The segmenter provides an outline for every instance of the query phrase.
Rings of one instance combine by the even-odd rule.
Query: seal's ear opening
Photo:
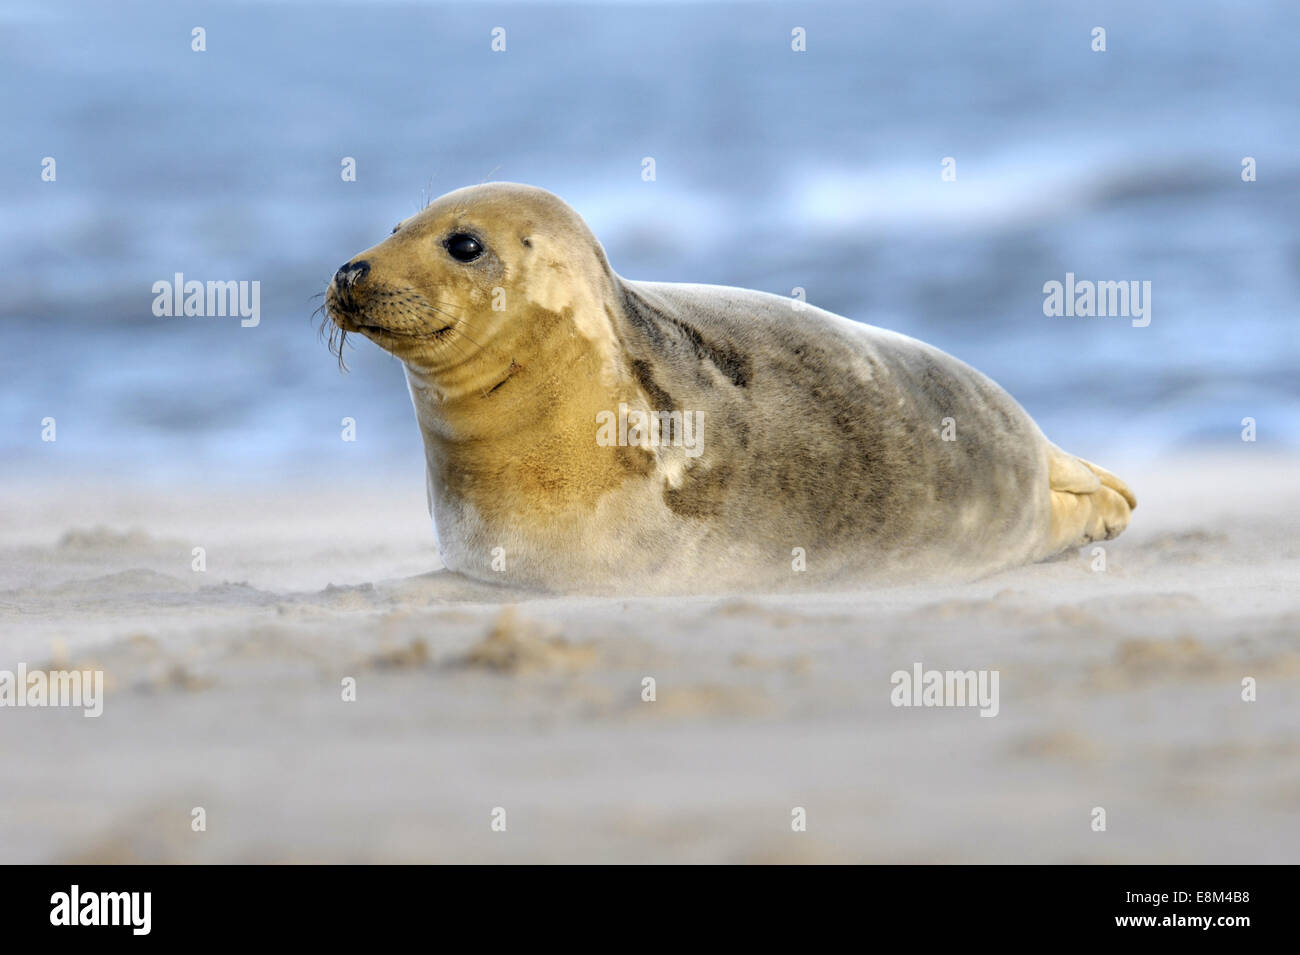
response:
[[[521,241],[522,245],[528,248],[532,248],[532,240],[530,236],[526,235],[521,236]]]

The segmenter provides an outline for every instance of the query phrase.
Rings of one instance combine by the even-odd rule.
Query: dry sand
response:
[[[1297,463],[1243,449],[1234,456],[1120,468],[1142,500],[1129,533],[1107,546],[1107,570],[1093,572],[1088,551],[967,585],[791,597],[538,599],[462,582],[438,572],[418,473],[326,492],[294,486],[216,490],[13,486],[0,500],[0,668],[94,666],[106,674],[105,713],[93,720],[72,709],[0,709],[0,862],[575,861],[632,862],[1300,862],[1300,491]],[[972,709],[893,708],[890,674],[917,661],[932,669],[998,669],[1001,712],[988,720]],[[807,809],[807,832],[790,830],[794,806]],[[1242,702],[1241,680],[1258,680],[1258,701]],[[191,570],[192,547],[206,548],[207,572]],[[342,702],[341,680],[357,680],[357,701]],[[205,808],[207,831],[191,831],[191,810]],[[1095,806],[1107,810],[1107,831],[1090,829]],[[491,830],[493,808],[506,809],[506,832]],[[640,698],[645,676],[656,679],[656,701]]]

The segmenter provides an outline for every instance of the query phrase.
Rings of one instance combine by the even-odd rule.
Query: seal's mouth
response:
[[[351,313],[330,311],[329,318],[343,333],[356,332],[373,339],[380,338],[402,338],[415,340],[435,338],[451,330],[455,326],[449,323],[439,328],[415,330],[408,328],[401,328],[375,323],[371,317],[360,311]],[[369,321],[358,321],[357,317],[367,318]]]
[[[349,333],[360,333],[369,338],[383,334],[385,330],[382,326],[356,321],[363,313],[352,295],[340,289],[337,282],[331,282],[325,293],[325,300],[317,312],[323,315],[319,331],[320,338],[325,338],[328,330],[328,346],[331,353],[337,358],[340,369],[346,372],[347,368],[343,353]]]
[[[421,342],[436,342],[451,334],[458,325],[452,317],[431,306],[397,314],[398,323],[389,324],[359,300],[351,283],[341,283],[332,281],[325,292],[325,300],[318,310],[323,316],[320,328],[321,337],[325,339],[327,331],[329,348],[345,371],[347,367],[343,359],[343,351],[348,335],[354,333],[363,335],[384,350],[397,354]],[[413,303],[407,302],[408,310]],[[429,319],[436,321],[436,327]]]
[[[347,331],[356,331],[369,337],[376,336],[387,336],[417,338],[423,336],[385,326],[372,324],[356,323]]]

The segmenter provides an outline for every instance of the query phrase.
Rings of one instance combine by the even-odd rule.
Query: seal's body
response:
[[[327,294],[327,313],[340,330],[361,332],[403,360],[427,456],[430,507],[446,567],[480,579],[554,590],[597,592],[824,587],[942,575],[972,576],[1031,561],[1121,532],[1136,501],[1121,480],[1049,443],[1023,409],[991,380],[956,359],[919,341],[765,293],[723,287],[634,282],[617,277],[584,222],[558,198],[530,186],[493,184],[452,192],[395,229],[392,237],[340,268]]]

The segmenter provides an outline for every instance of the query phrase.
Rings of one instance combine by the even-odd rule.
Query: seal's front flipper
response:
[[[1116,537],[1128,526],[1132,509],[1136,507],[1136,498],[1124,482],[1103,468],[1051,446],[1049,450],[1049,478],[1051,489],[1051,510],[1050,553]]]

